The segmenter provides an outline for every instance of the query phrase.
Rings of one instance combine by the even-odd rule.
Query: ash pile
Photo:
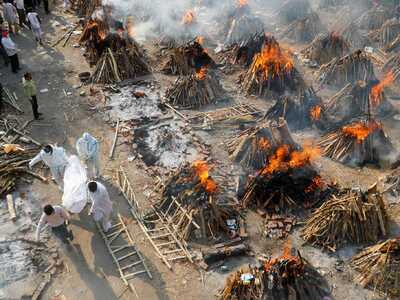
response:
[[[182,122],[177,122],[165,122],[154,125],[147,125],[135,128],[134,131],[134,147],[141,157],[147,166],[151,166],[155,165],[170,169],[175,169],[187,161],[194,161],[199,155],[195,145],[192,142],[189,130]]]
[[[328,31],[322,23],[318,14],[313,12],[302,18],[298,19],[294,21],[283,30],[280,34],[281,37],[286,37],[294,41],[299,42],[310,42],[314,40],[322,32]]]

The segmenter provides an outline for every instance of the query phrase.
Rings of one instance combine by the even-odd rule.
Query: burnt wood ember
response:
[[[247,169],[251,169],[260,170],[267,164],[269,156],[273,155],[279,146],[284,145],[289,145],[293,149],[300,149],[300,146],[295,143],[291,136],[286,123],[282,118],[277,122],[270,122],[255,126],[244,131],[230,141],[228,143],[228,149],[231,159],[238,163]]]
[[[398,160],[398,155],[388,136],[384,132],[381,124],[374,119],[362,118],[353,121],[344,126],[332,131],[323,137],[319,144],[324,155],[342,163],[352,166],[363,166],[366,164],[372,164],[382,168],[388,167]]]
[[[198,108],[208,104],[213,103],[222,97],[224,93],[224,91],[217,78],[212,72],[208,72],[206,68],[202,68],[195,74],[178,77],[172,86],[166,91],[165,96],[169,103],[180,108]]]
[[[355,22],[352,22],[345,28],[340,33],[343,38],[348,42],[349,42],[351,50],[356,51],[354,50],[364,49],[366,46],[371,45],[371,41],[369,37],[368,36],[367,30],[363,30],[359,28]]]
[[[387,234],[387,217],[383,195],[377,191],[376,184],[365,192],[349,189],[341,191],[339,195],[334,195],[312,214],[306,222],[305,226],[302,231],[302,236],[305,241],[315,246],[320,246],[334,252],[340,248],[347,244],[374,243]]]
[[[303,50],[301,52],[304,57],[316,62],[320,64],[328,63],[334,58],[343,56],[349,52],[349,44],[344,40],[342,36],[335,32],[330,33],[318,35],[312,42],[310,45]]]
[[[394,16],[394,12],[384,7],[380,6],[378,6],[370,9],[362,15],[356,20],[356,24],[359,28],[367,30],[375,30],[381,28],[382,26],[386,21]]]
[[[311,42],[319,34],[326,31],[326,29],[322,23],[320,19],[318,13],[313,12],[303,18],[296,20],[292,23],[280,34],[282,37],[286,37],[293,40],[297,42]]]
[[[308,0],[285,0],[277,12],[277,16],[282,23],[284,23],[288,24],[299,19],[303,19],[309,14],[313,11],[310,4]]]
[[[329,121],[322,101],[316,94],[312,88],[308,88],[298,96],[281,96],[276,102],[266,113],[265,118],[270,120],[275,119],[284,118],[288,124],[291,130],[300,130],[315,125],[318,129],[325,130],[328,126]]]
[[[400,272],[400,238],[393,238],[366,248],[360,253],[353,257],[351,264],[355,270],[359,272],[359,274],[355,280],[364,287],[368,287],[385,295],[393,299],[398,299],[400,296],[399,282]]]
[[[175,75],[188,75],[193,74],[195,70],[201,69],[202,67],[215,68],[216,64],[203,47],[200,42],[203,38],[199,37],[179,47],[168,50],[165,55],[167,60],[163,64],[161,70],[164,74]]]
[[[335,58],[328,63],[321,66],[318,73],[318,77],[321,85],[326,84],[342,87],[350,83],[354,83],[360,80],[368,82],[372,80],[377,80],[374,71],[374,67],[368,55],[364,51],[358,50],[354,52],[341,58]]]

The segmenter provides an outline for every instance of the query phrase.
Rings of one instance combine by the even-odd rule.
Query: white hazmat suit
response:
[[[99,166],[99,143],[93,136],[88,133],[84,133],[82,137],[78,139],[76,143],[76,147],[78,154],[80,158],[86,165],[88,173],[88,178],[96,178],[100,175]]]
[[[92,203],[89,214],[92,214],[95,221],[99,222],[101,221],[104,231],[107,232],[111,227],[111,214],[113,210],[112,207],[112,203],[106,188],[103,184],[97,182],[97,190],[94,192],[89,191],[89,197]]]
[[[31,168],[36,164],[41,161],[50,168],[51,173],[54,179],[59,186],[60,189],[63,190],[63,178],[66,165],[67,166],[68,162],[66,154],[65,149],[61,147],[52,146],[53,151],[51,153],[47,153],[42,149],[37,156],[36,156],[30,161],[29,166]]]

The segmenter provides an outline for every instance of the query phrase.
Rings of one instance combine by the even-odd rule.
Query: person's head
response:
[[[88,187],[89,191],[93,193],[97,191],[97,183],[94,181],[92,181],[88,183]]]
[[[89,133],[85,132],[82,137],[84,138],[82,139],[89,140],[91,136]]]
[[[52,215],[54,213],[54,209],[52,205],[48,204],[49,205],[45,205],[43,209],[44,213],[48,216]]]
[[[52,154],[53,152],[53,147],[50,145],[46,145],[43,149],[43,151],[47,154]]]
[[[28,72],[24,74],[25,81],[26,80],[31,80],[32,78],[32,74]]]

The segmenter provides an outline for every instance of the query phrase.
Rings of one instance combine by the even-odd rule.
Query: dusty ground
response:
[[[55,50],[49,46],[36,47],[30,32],[26,30],[14,39],[19,46],[23,71],[31,70],[40,90],[47,88],[48,92],[38,94],[40,109],[44,116],[44,120],[33,122],[30,128],[31,136],[44,143],[57,143],[73,153],[76,139],[85,131],[89,131],[101,141],[103,177],[118,211],[128,220],[129,226],[155,279],[137,278],[134,283],[141,299],[213,299],[218,289],[222,287],[227,274],[222,271],[220,267],[207,273],[203,276],[196,267],[188,264],[175,263],[173,271],[168,270],[158,257],[129,214],[125,200],[119,193],[112,180],[115,170],[121,165],[128,171],[140,202],[145,205],[148,200],[144,195],[154,184],[154,179],[146,174],[143,163],[137,160],[129,161],[131,154],[131,147],[123,137],[119,141],[112,161],[107,158],[113,140],[114,130],[93,107],[93,100],[79,96],[80,91],[89,89],[85,87],[78,89],[74,88],[79,82],[78,73],[90,70],[82,56],[83,50],[72,47],[78,38],[74,36],[66,47],[58,46]],[[84,210],[80,215],[72,216],[71,227],[75,236],[72,249],[61,246],[61,255],[64,260],[64,267],[53,276],[51,284],[44,292],[43,299],[83,299],[91,300],[134,299],[135,295],[124,286],[93,222]],[[349,257],[358,249],[349,246],[334,255],[323,252],[315,248],[303,245],[296,230],[292,235],[293,244],[299,248],[304,256],[325,276],[332,288],[332,294],[335,299],[383,299],[373,293],[354,284],[352,280],[353,274],[348,266]],[[326,180],[336,180],[347,186],[358,186],[365,188],[380,179],[389,172],[370,168],[352,169],[323,158],[315,162]],[[32,186],[21,187],[17,194],[24,192],[24,197],[32,203],[37,216],[39,207],[47,203],[60,203],[61,194],[54,184],[46,184],[35,181]],[[231,127],[208,132],[199,130],[197,134],[212,145],[212,155],[221,167],[229,169],[230,165],[223,141],[239,130]],[[275,254],[281,249],[282,242],[260,240],[260,217],[252,212],[247,212],[247,228],[250,235],[249,240],[255,256],[262,253]],[[77,20],[73,15],[54,9],[50,16],[43,16],[46,40],[51,44],[65,32],[64,27],[73,24]],[[24,98],[21,85],[22,73],[15,75],[3,67],[0,71],[2,84],[15,91],[26,114],[17,116],[23,120],[31,119],[30,103]],[[234,76],[225,76],[222,82],[231,99],[220,106],[242,101],[248,101],[266,109],[270,104],[252,97],[247,99],[237,93]],[[397,146],[400,135],[400,123],[392,119],[384,122],[388,133]],[[0,299],[19,299],[22,289],[30,290],[38,282],[26,282],[20,290],[9,288]],[[226,260],[225,264],[230,271],[241,265],[255,262],[255,257]],[[395,206],[390,212],[393,222],[392,235],[400,234],[399,225],[400,208]],[[299,141],[317,137],[318,133],[314,131],[306,131],[293,134]],[[10,238],[15,232],[6,230],[4,226],[12,226],[6,222],[1,224],[3,238]],[[156,74],[156,79],[166,86],[164,77]],[[32,233],[25,233],[25,238],[32,238]],[[400,103],[393,102],[395,106],[400,108]],[[49,245],[53,246],[55,241],[50,241]],[[300,45],[290,45],[296,49]]]

